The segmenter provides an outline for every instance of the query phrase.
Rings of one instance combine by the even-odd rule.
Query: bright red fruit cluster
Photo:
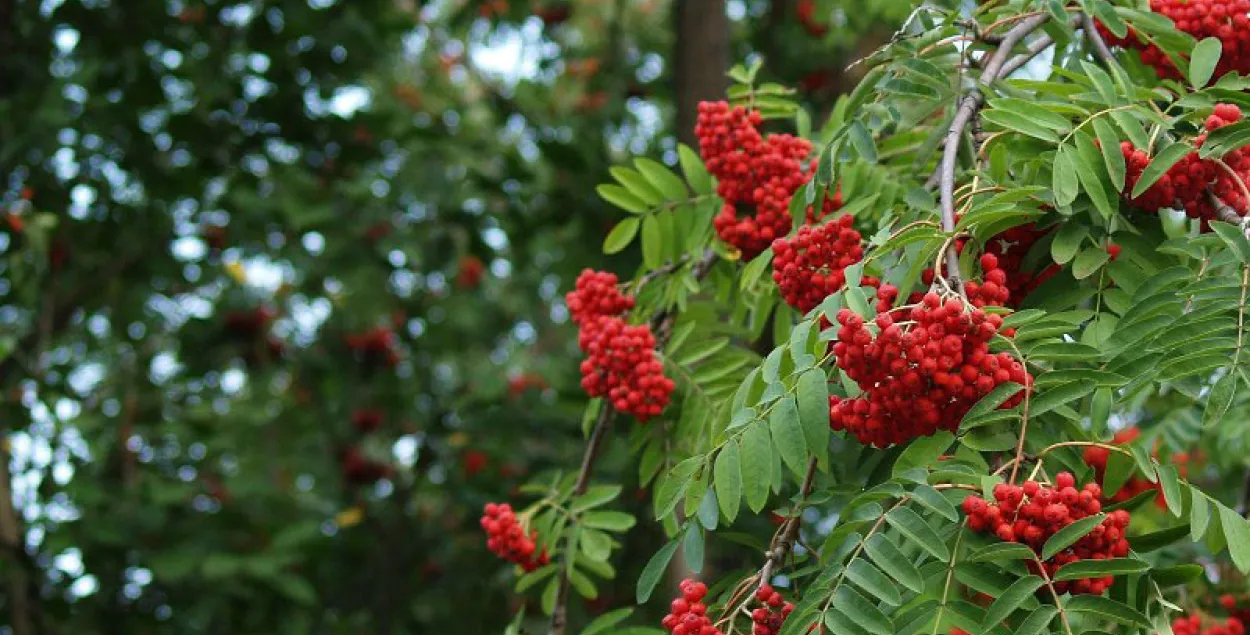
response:
[[[1199,41],[1214,36],[1222,41],[1222,52],[1214,73],[1216,79],[1231,71],[1250,74],[1250,0],[1150,0],[1149,4],[1152,11],[1167,17],[1174,22],[1178,30],[1189,34]],[[1155,68],[1160,77],[1179,80],[1183,78],[1173,63],[1163,51],[1153,44],[1145,42],[1131,30],[1124,38],[1117,38],[1099,23],[1099,30],[1109,44],[1140,50],[1143,63]]]
[[[1043,546],[1049,538],[1068,525],[1102,511],[1101,488],[1093,482],[1078,490],[1072,474],[1065,472],[1057,474],[1053,488],[1028,480],[1021,486],[1000,483],[993,488],[994,503],[972,494],[963,502],[962,509],[968,517],[968,527],[974,531],[993,534],[1004,541],[1024,544],[1040,555]],[[1052,577],[1063,565],[1086,559],[1103,559],[1127,556],[1130,547],[1125,534],[1131,516],[1126,510],[1117,510],[1106,515],[1103,521],[1075,543],[1042,563],[1048,576]],[[1112,584],[1113,576],[1054,582],[1055,591],[1076,594],[1100,594]],[[1036,562],[1029,561],[1029,567],[1036,573]]]
[[[864,391],[858,398],[830,397],[830,419],[833,430],[847,430],[863,443],[882,447],[945,430],[954,432],[967,411],[982,397],[1007,381],[1029,386],[1033,380],[1022,364],[1006,353],[990,354],[987,343],[1001,329],[1002,317],[967,307],[958,297],[943,299],[931,291],[916,306],[901,309],[905,318],[897,324],[892,311],[879,314],[874,321],[878,332],[875,336],[860,316],[844,308],[836,317],[840,326],[834,352],[839,367]],[[1021,402],[1023,391],[1000,406],[1008,409]]]
[[[1241,621],[1231,617],[1222,622],[1214,624],[1203,630],[1200,615],[1191,615],[1177,619],[1172,622],[1172,629],[1175,635],[1245,635],[1246,629]]]
[[[679,586],[682,596],[673,600],[670,607],[670,613],[663,618],[661,625],[673,635],[723,635],[722,631],[715,627],[707,614],[707,608],[703,601],[707,592],[706,584],[690,579],[684,579]],[[785,620],[794,609],[794,605],[788,602],[769,585],[763,584],[754,595],[755,599],[760,605],[751,612],[753,635],[778,635]]]
[[[508,503],[487,503],[484,508],[484,514],[480,520],[480,525],[486,532],[488,549],[503,559],[518,565],[528,572],[549,563],[549,557],[545,550],[538,551],[536,543],[537,533],[532,531],[528,536]]]
[[[393,331],[382,325],[359,333],[350,333],[345,336],[345,340],[349,348],[367,364],[378,364],[393,368],[399,363],[400,357],[398,350],[396,349],[397,339]]]
[[[1035,244],[1049,234],[1050,230],[1041,230],[1032,223],[1011,228],[990,239],[985,246],[985,253],[995,255],[1000,269],[1005,272],[1005,285],[1008,290],[1007,302],[1003,306],[1018,307],[1030,293],[1061,270],[1059,265],[1051,263],[1040,272],[1029,271],[1025,266],[1024,259]]]
[[[795,608],[791,602],[785,602],[782,596],[768,585],[764,584],[757,590],[755,598],[761,605],[753,610],[751,614],[753,625],[752,635],[776,635],[780,632],[785,620]]]
[[[718,178],[717,192],[723,201],[722,210],[714,220],[714,226],[721,239],[739,249],[745,259],[753,258],[764,250],[776,239],[789,235],[792,224],[789,208],[791,196],[810,179],[814,162],[803,168],[811,152],[810,142],[788,134],[769,134],[766,138],[757,130],[762,121],[760,113],[740,106],[731,108],[727,102],[700,102],[695,132],[700,141],[701,155],[709,172]],[[837,193],[821,202],[819,215],[808,207],[807,220],[811,222],[841,207],[841,197]],[[740,209],[746,216],[739,217]]]
[[[685,579],[680,583],[679,588],[682,595],[671,602],[670,613],[664,617],[660,624],[673,635],[722,635],[720,630],[714,627],[711,620],[706,613],[707,606],[702,602],[708,592],[705,584],[691,579]]]
[[[642,422],[660,414],[668,404],[675,386],[674,382],[663,375],[663,364],[655,356],[655,339],[648,325],[629,325],[618,315],[634,306],[633,298],[622,294],[617,287],[617,279],[614,274],[586,269],[579,277],[575,289],[565,297],[572,318],[579,327],[579,346],[587,355],[580,368],[583,388],[591,397],[606,397],[617,410],[633,415]]]
[[[1196,152],[1186,155],[1140,195],[1133,199],[1130,193],[1152,159],[1144,150],[1135,148],[1131,142],[1123,141],[1120,147],[1126,161],[1125,195],[1135,207],[1149,211],[1165,208],[1183,208],[1189,217],[1202,220],[1206,223],[1217,218],[1215,206],[1208,196],[1208,190],[1243,217],[1250,209],[1250,199],[1246,195],[1246,184],[1250,182],[1250,149],[1243,148],[1230,152],[1221,159],[1224,165],[1214,160],[1201,159]],[[1219,103],[1205,123],[1207,133],[1241,120],[1243,114],[1236,105]],[[1201,147],[1208,137],[1205,132],[1196,139],[1197,146]]]
[[[850,215],[824,224],[804,226],[791,238],[777,238],[772,244],[774,255],[772,276],[787,304],[804,313],[816,307],[828,296],[840,290],[845,283],[844,268],[861,261],[863,256],[862,235],[852,227],[853,219]]]

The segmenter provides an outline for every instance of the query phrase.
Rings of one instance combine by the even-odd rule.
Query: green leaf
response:
[[[714,193],[714,185],[711,177],[698,154],[685,144],[679,144],[678,149],[679,162],[687,181],[695,193],[699,195],[708,195]]]
[[[747,428],[742,437],[741,454],[742,474],[750,476],[743,481],[747,505],[756,513],[762,510],[768,499],[769,480],[765,475],[769,474],[772,468],[772,444],[768,429],[763,423],[756,423]]]
[[[737,440],[729,440],[718,454],[714,467],[714,484],[717,500],[722,513],[729,523],[733,522],[737,515],[742,495],[742,479],[739,455],[739,446]]]
[[[517,580],[515,587],[516,593],[521,593],[532,587],[538,583],[548,578],[560,569],[560,565],[552,563],[534,571],[526,573]]]
[[[1086,381],[1077,381],[1048,389],[1048,390],[1032,398],[1029,408],[1030,416],[1036,416],[1052,410],[1058,407],[1075,401],[1094,391],[1097,387],[1097,383]]]
[[[1051,244],[1051,257],[1058,264],[1065,264],[1073,258],[1076,254],[1089,232],[1088,226],[1081,223],[1070,222],[1060,225]],[[1075,180],[1075,172],[1072,176]]]
[[[983,112],[981,116],[983,120],[1007,130],[1016,132],[1048,142],[1055,143],[1060,142],[1060,136],[1053,130],[1039,123],[1033,118],[1013,111],[1001,109],[991,109]]]
[[[553,577],[548,583],[543,592],[540,600],[541,608],[545,614],[550,615],[553,611],[556,603],[556,599],[559,587],[559,578]]]
[[[1133,558],[1109,558],[1111,559],[1099,560],[1089,559],[1076,561],[1063,566],[1053,576],[1053,581],[1059,581],[1101,577],[1134,573],[1139,573],[1150,569],[1150,564],[1144,561]]]
[[[646,603],[662,575],[667,568],[676,550],[679,543],[674,540],[665,545],[648,561],[639,578],[636,589],[636,604]]]
[[[1105,249],[1100,246],[1095,246],[1081,251],[1077,256],[1073,264],[1073,276],[1078,279],[1084,279],[1097,272],[1103,265],[1109,261],[1110,256]]]
[[[1130,545],[1134,551],[1145,553],[1168,546],[1188,536],[1190,532],[1190,527],[1186,524],[1154,532],[1128,537]]]
[[[654,510],[656,519],[665,517],[670,513],[689,488],[692,477],[703,466],[703,456],[696,456],[687,459],[673,467],[658,486],[654,496]]]
[[[1203,429],[1208,429],[1223,420],[1236,397],[1236,392],[1239,385],[1239,373],[1228,372],[1212,386],[1203,415],[1202,423]]]
[[[804,474],[806,469],[807,451],[804,435],[804,431],[800,423],[798,410],[793,396],[786,396],[777,402],[770,415],[769,426],[773,443],[786,465],[800,477]]]
[[[1179,142],[1170,145],[1157,154],[1143,171],[1141,176],[1131,192],[1131,197],[1135,199],[1143,193],[1174,165],[1185,156],[1193,152],[1193,148],[1185,143]]]
[[[998,408],[1022,390],[1025,386],[1012,382],[1006,382],[996,387],[971,407],[965,416],[965,420],[973,418],[990,412]]]
[[[1123,153],[1121,149],[1119,136],[1111,125],[1105,118],[1097,118],[1093,124],[1103,158],[1112,183],[1116,192],[1124,191],[1125,183],[1126,166]]]
[[[1220,39],[1215,37],[1208,37],[1197,43],[1191,54],[1189,68],[1189,78],[1191,85],[1197,88],[1205,87],[1210,80],[1219,61],[1222,51],[1222,43]]]
[[[1107,497],[1115,496],[1132,475],[1135,463],[1131,457],[1118,452],[1109,452],[1103,482],[1103,495]]]
[[[995,542],[976,551],[968,560],[972,562],[992,562],[1008,560],[1032,560],[1035,556],[1034,552],[1027,546],[1019,543],[1003,542]]]
[[[638,231],[640,224],[640,219],[637,217],[628,217],[619,222],[607,236],[603,244],[603,252],[606,254],[614,254],[620,252],[631,243]]]
[[[1101,617],[1128,625],[1147,629],[1150,625],[1149,619],[1137,610],[1122,603],[1103,596],[1087,595],[1078,595],[1069,598],[1065,606],[1066,611],[1080,613],[1093,613]]]
[[[1060,146],[1055,156],[1052,175],[1052,187],[1057,205],[1064,207],[1071,205],[1079,195],[1079,181],[1076,168],[1076,158],[1075,153],[1071,146],[1066,144]]]
[[[843,584],[835,594],[832,606],[835,610],[843,613],[857,623],[873,633],[893,633],[895,628],[887,616],[873,603],[869,601],[851,587]]]
[[[874,566],[864,559],[854,559],[846,568],[846,574],[847,578],[879,600],[898,607],[902,602],[901,595],[890,579]]]
[[[1190,532],[1192,542],[1197,542],[1202,539],[1206,532],[1210,518],[1209,507],[1206,495],[1195,488],[1191,487]]]
[[[646,177],[636,170],[623,166],[616,166],[609,169],[610,174],[619,182],[636,198],[640,200],[648,207],[658,205],[664,201],[663,193],[648,181]]]
[[[604,562],[609,558],[612,548],[612,540],[607,534],[600,531],[588,529],[583,529],[579,535],[579,545],[583,553],[590,559],[599,562]]]
[[[592,621],[581,631],[580,635],[596,635],[607,632],[607,631],[632,615],[634,608],[630,607],[617,609],[601,615]]]
[[[1090,137],[1083,133],[1079,133],[1074,136],[1077,151],[1076,164],[1077,174],[1086,194],[1104,219],[1111,219],[1117,211],[1116,197],[1109,194],[1106,189],[1102,177],[1103,172],[1100,153]]]
[[[1250,263],[1250,239],[1247,239],[1243,231],[1235,225],[1221,221],[1212,221],[1210,225],[1211,229],[1226,243],[1242,264]]]
[[[623,488],[619,485],[597,485],[589,488],[585,493],[574,498],[571,507],[571,511],[576,513],[605,504],[615,499],[620,493]]]
[[[940,455],[946,452],[954,441],[954,436],[948,431],[939,431],[933,435],[926,437],[920,437],[911,441],[895,461],[892,472],[895,476],[919,467],[926,468],[934,463]]]
[[[659,269],[664,263],[663,232],[656,214],[645,216],[642,223],[642,248],[644,264],[650,269]]]
[[[848,132],[852,146],[861,157],[868,163],[877,163],[877,152],[876,145],[871,133],[863,122],[857,118],[851,124]]]
[[[581,571],[577,569],[573,569],[568,572],[568,576],[572,587],[577,591],[580,596],[586,599],[594,599],[598,597],[598,592],[593,582]]]
[[[1023,620],[1018,628],[1014,631],[1013,635],[1037,635],[1044,632],[1058,612],[1054,606],[1046,605],[1042,605],[1036,609],[1027,617]]]
[[[880,534],[875,534],[864,543],[864,551],[873,562],[883,571],[893,579],[915,592],[921,594],[924,590],[924,579],[911,561],[891,542],[884,536]]]
[[[819,461],[822,469],[827,470],[829,461],[828,445],[831,432],[829,422],[829,406],[828,383],[824,371],[818,368],[812,368],[802,373],[797,380],[796,389],[797,406],[807,450],[813,453]]]
[[[617,511],[596,511],[586,513],[581,516],[581,524],[586,527],[616,532],[626,531],[635,525],[636,519],[631,514]]]
[[[990,605],[981,623],[983,630],[988,630],[1000,624],[1026,600],[1031,597],[1045,582],[1039,577],[1031,575],[1017,579]]]
[[[665,166],[651,159],[645,158],[640,158],[635,161],[635,165],[651,185],[661,192],[667,201],[679,201],[689,198],[689,192],[684,182],[674,174]]]
[[[1090,533],[1094,527],[1100,524],[1105,519],[1105,514],[1097,514],[1076,521],[1053,534],[1045,543],[1042,550],[1041,559],[1048,560]]]
[[[683,541],[683,551],[685,563],[688,569],[694,573],[699,573],[702,569],[704,561],[704,539],[702,527],[695,523],[690,523],[685,533],[685,538]]]
[[[1198,579],[1204,575],[1205,571],[1201,565],[1193,564],[1181,564],[1168,567],[1157,568],[1151,572],[1150,577],[1162,587],[1177,586],[1189,583]]]
[[[1175,516],[1179,517],[1183,510],[1183,501],[1181,497],[1181,490],[1178,478],[1178,471],[1175,465],[1165,465],[1157,467],[1158,481],[1161,486],[1168,509]]]
[[[934,488],[926,484],[922,484],[915,487],[912,492],[913,500],[932,511],[952,522],[957,522],[959,518],[956,507],[944,496]]]
[[[623,187],[614,184],[599,185],[596,189],[597,193],[606,201],[617,207],[634,214],[642,214],[646,213],[649,207],[644,201]]]
[[[1217,504],[1220,522],[1223,528],[1229,552],[1236,567],[1243,573],[1250,573],[1250,521],[1248,521],[1235,511],[1221,504]]]
[[[942,562],[950,560],[950,553],[942,539],[923,518],[909,508],[899,506],[885,516],[888,524],[897,530],[914,544]]]

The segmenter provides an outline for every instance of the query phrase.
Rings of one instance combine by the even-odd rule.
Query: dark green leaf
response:
[[[1048,560],[1091,532],[1095,526],[1099,525],[1105,518],[1105,514],[1097,514],[1080,519],[1054,533],[1045,543],[1042,550],[1041,559]]]
[[[982,625],[983,630],[988,630],[1001,623],[1027,599],[1033,595],[1045,582],[1039,577],[1031,575],[1016,580],[992,603],[986,612]]]
[[[654,554],[644,568],[637,583],[636,594],[636,604],[642,604],[646,602],[666,569],[674,554],[679,543],[675,541],[671,541]]]

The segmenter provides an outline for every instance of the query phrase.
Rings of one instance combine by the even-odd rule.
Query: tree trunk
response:
[[[725,0],[674,0],[675,43],[674,54],[674,86],[676,113],[677,137],[682,142],[697,148],[694,132],[698,102],[724,99],[729,83],[726,73],[729,65],[730,51],[729,25]]]

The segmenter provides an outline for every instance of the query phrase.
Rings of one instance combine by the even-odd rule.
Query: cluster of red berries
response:
[[[378,364],[390,367],[396,366],[400,360],[400,356],[396,347],[397,341],[395,333],[389,328],[382,326],[378,326],[359,333],[348,333],[344,339],[349,349],[367,364]]]
[[[340,454],[340,470],[345,480],[349,483],[355,485],[370,485],[380,480],[394,476],[394,469],[391,465],[370,459],[357,447],[349,447]]]
[[[1010,276],[999,264],[998,257],[992,253],[984,253],[979,260],[982,267],[982,282],[978,283],[974,280],[964,281],[965,293],[972,307],[981,308],[988,306],[1009,306],[1011,298],[1011,287]],[[922,282],[926,285],[933,285],[935,278],[934,268],[927,268],[922,273]],[[907,301],[911,304],[918,304],[923,300],[924,292],[912,292]],[[956,244],[957,251],[962,252],[963,244]],[[1009,330],[1005,335],[1014,335],[1014,330]],[[941,266],[946,267],[944,261]]]
[[[606,397],[616,410],[630,414],[642,422],[660,414],[669,402],[676,383],[663,375],[663,364],[655,356],[655,339],[648,325],[628,325],[619,315],[634,306],[633,298],[619,292],[616,275],[587,269],[578,278],[575,290],[567,294],[566,301],[573,320],[579,327],[579,347],[587,356],[580,366],[582,387],[591,397]]]
[[[792,238],[777,238],[772,244],[774,255],[772,276],[787,304],[804,313],[816,307],[828,296],[839,291],[845,283],[845,268],[861,261],[863,256],[862,235],[852,227],[853,217],[844,216],[824,224],[803,226]]]
[[[537,532],[530,532],[528,536],[508,503],[487,503],[484,508],[484,514],[479,522],[487,535],[487,548],[501,558],[518,565],[528,572],[549,563],[549,557],[545,550],[539,551],[536,544]]]
[[[361,434],[368,434],[377,430],[381,425],[383,421],[383,413],[375,409],[357,409],[352,414],[352,424],[356,431]]]
[[[745,259],[753,258],[768,247],[774,240],[789,234],[792,223],[789,208],[791,196],[810,179],[815,162],[807,160],[812,150],[810,142],[788,134],[769,134],[766,138],[758,131],[763,116],[740,106],[732,107],[726,102],[700,102],[695,132],[699,139],[701,155],[709,172],[718,178],[717,192],[724,204],[713,223],[720,238],[740,250]],[[842,207],[840,193],[835,193],[821,201],[819,214],[810,208],[806,211],[808,223]],[[745,215],[739,218],[740,209]]]
[[[962,300],[954,297],[944,300],[931,291],[916,305],[881,313],[875,319],[877,334],[870,330],[862,317],[844,308],[838,314],[838,340],[833,347],[838,366],[864,391],[856,398],[830,397],[830,424],[834,430],[847,430],[863,443],[884,447],[943,430],[955,431],[968,410],[981,398],[1000,385],[1011,381],[1029,387],[1033,379],[1023,365],[1006,353],[990,354],[987,343],[1002,327],[1002,317],[974,308],[970,312]],[[1023,390],[1003,403],[1002,408],[1012,408],[1023,399]],[[903,320],[896,322],[894,312],[902,312]]]
[[[1233,70],[1242,74],[1250,73],[1250,0],[1149,0],[1150,10],[1172,20],[1179,31],[1190,34],[1198,41],[1211,37],[1215,37],[1222,41],[1222,52],[1214,73],[1217,78]],[[1116,37],[1099,23],[1099,30],[1109,44],[1140,50],[1143,63],[1154,68],[1161,77],[1169,79],[1183,79],[1171,59],[1158,47],[1139,38],[1132,30],[1122,38]]]
[[[485,266],[483,262],[475,256],[469,255],[460,259],[456,276],[455,281],[456,286],[462,289],[473,289],[478,287],[485,273]]]
[[[1000,483],[993,488],[993,503],[972,494],[961,505],[968,518],[968,527],[974,531],[993,534],[1003,541],[1024,544],[1040,555],[1042,547],[1051,536],[1073,523],[1102,511],[1101,488],[1093,482],[1078,490],[1073,474],[1065,472],[1057,474],[1052,488],[1033,481],[1027,481],[1021,486]],[[1124,510],[1117,510],[1106,515],[1102,522],[1069,547],[1042,563],[1047,576],[1052,577],[1064,565],[1081,560],[1094,559],[1098,560],[1126,556],[1131,548],[1124,534],[1130,521],[1130,514]],[[1101,594],[1113,583],[1113,575],[1055,582],[1055,590],[1060,593],[1085,594]],[[1036,562],[1029,561],[1030,569],[1036,573]]]
[[[715,627],[707,614],[707,608],[703,601],[707,593],[706,584],[690,579],[684,579],[679,586],[682,595],[671,602],[669,614],[664,617],[660,624],[673,635],[723,635],[722,631]],[[755,599],[760,605],[751,612],[753,635],[778,635],[785,620],[794,609],[794,604],[785,601],[783,597],[769,585],[763,584],[755,593]]]
[[[1200,615],[1192,615],[1176,619],[1172,623],[1172,629],[1175,635],[1246,635],[1246,628],[1238,618],[1230,617],[1223,621],[1211,625],[1203,630]]]
[[[1145,491],[1154,490],[1158,492],[1155,499],[1156,505],[1161,509],[1166,508],[1166,501],[1163,496],[1161,484],[1153,483],[1143,477],[1135,475],[1128,479],[1117,493],[1107,500],[1116,503],[1129,500]],[[1083,453],[1084,462],[1093,468],[1098,482],[1103,484],[1106,472],[1107,462],[1111,451],[1105,448],[1096,446],[1087,446]],[[1110,443],[1116,445],[1130,444],[1140,436],[1140,430],[1135,427],[1130,427],[1116,433]],[[1171,459],[1183,476],[1187,473],[1188,453],[1179,452],[1172,455]],[[1154,454],[1157,459],[1157,450]]]
[[[1125,195],[1135,207],[1149,211],[1165,208],[1181,208],[1190,218],[1201,219],[1206,223],[1217,218],[1215,206],[1207,195],[1208,190],[1240,215],[1250,212],[1250,201],[1245,194],[1246,184],[1250,182],[1250,149],[1243,148],[1230,152],[1221,159],[1225,166],[1216,161],[1201,159],[1196,152],[1186,155],[1140,195],[1132,199],[1129,194],[1152,159],[1145,151],[1138,149],[1130,142],[1124,140],[1120,147],[1126,161]],[[1207,133],[1241,120],[1243,114],[1235,104],[1219,104],[1205,123],[1206,131],[1195,139],[1199,148],[1206,141]]]
[[[985,253],[995,255],[1000,269],[1006,273],[1005,284],[1008,291],[1007,301],[1003,306],[1018,307],[1029,294],[1060,271],[1061,267],[1053,262],[1039,272],[1028,271],[1024,264],[1024,259],[1035,244],[1049,234],[1049,230],[1041,230],[1032,223],[1011,228],[991,238],[985,245]]]
[[[1218,602],[1221,607],[1228,612],[1231,618],[1235,618],[1243,624],[1250,624],[1250,606],[1239,605],[1237,597],[1228,593],[1224,593],[1218,598]]]
[[[794,611],[794,604],[784,601],[782,596],[765,583],[756,591],[755,598],[761,605],[753,610],[751,614],[753,625],[752,635],[776,635],[780,632],[785,620]]]

